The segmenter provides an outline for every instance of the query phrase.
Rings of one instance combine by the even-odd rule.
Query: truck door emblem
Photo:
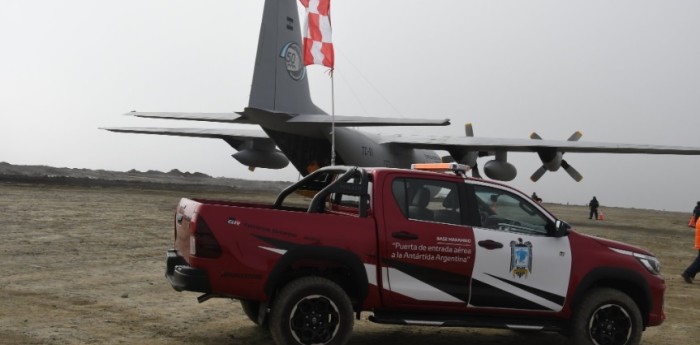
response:
[[[532,267],[532,243],[528,241],[524,243],[521,237],[516,241],[510,241],[511,253],[511,258],[510,271],[515,278],[516,274],[519,278],[526,277],[531,273]]]

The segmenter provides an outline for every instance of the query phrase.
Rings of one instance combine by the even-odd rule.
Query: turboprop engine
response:
[[[536,182],[543,176],[546,171],[557,171],[561,166],[575,181],[579,182],[583,179],[582,175],[565,160],[563,158],[563,152],[551,148],[549,149],[541,149],[537,151],[539,157],[543,165],[535,171],[531,177],[532,182]],[[570,141],[578,141],[582,136],[581,132],[577,131],[570,136],[567,140]],[[543,140],[537,133],[533,132],[530,137],[535,140]]]
[[[483,168],[485,175],[493,180],[509,181],[513,180],[517,175],[517,171],[516,167],[507,161],[507,152],[492,152],[474,151],[467,148],[458,147],[449,150],[450,155],[443,157],[443,162],[450,162],[455,161],[469,166],[474,177],[480,177],[477,162],[477,158],[495,154],[495,159],[487,162]],[[562,168],[576,181],[581,181],[582,177],[580,173],[563,159],[564,152],[559,151],[555,148],[539,148],[536,151],[543,165],[530,177],[533,182],[538,181],[546,171],[556,171]],[[465,133],[467,137],[473,137],[474,134],[471,122],[465,125]],[[581,138],[582,134],[577,131],[568,138],[568,141],[577,141]],[[532,140],[543,140],[538,134],[533,132],[530,137]]]
[[[467,149],[461,148],[454,148],[449,150],[450,156],[442,157],[443,162],[450,162],[455,161],[461,164],[469,166],[473,177],[481,178],[478,167],[477,162],[477,158],[480,156],[480,152],[476,151],[472,151]],[[473,137],[474,135],[473,128],[471,123],[465,123],[465,135],[468,137]],[[484,153],[485,156],[488,153]]]
[[[514,179],[517,174],[517,169],[511,164],[507,162],[507,152],[495,152],[495,159],[488,162],[484,165],[484,171],[487,177],[495,180],[510,181]],[[478,167],[477,158],[490,155],[489,152],[472,151],[465,148],[454,148],[449,150],[450,156],[443,157],[443,162],[450,162],[454,161],[469,166],[474,177],[481,178]],[[470,122],[465,125],[465,134],[468,138],[474,136],[473,126]]]

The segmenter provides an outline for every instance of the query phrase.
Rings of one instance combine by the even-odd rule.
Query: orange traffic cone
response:
[[[598,220],[604,220],[604,214],[602,210],[600,210],[599,213]]]

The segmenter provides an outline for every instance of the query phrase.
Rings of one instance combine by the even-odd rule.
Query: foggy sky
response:
[[[445,128],[381,128],[381,132],[464,136],[463,123],[472,122],[477,136],[527,138],[533,130],[546,139],[565,139],[579,129],[587,141],[688,146],[700,147],[700,65],[700,1],[617,0],[613,1],[492,1],[332,0],[333,39],[336,53],[335,104],[336,114],[417,118],[451,118],[452,125]],[[114,126],[215,127],[224,125],[140,119],[121,115],[129,111],[237,112],[247,107],[263,2],[259,0],[192,1],[154,0],[88,1],[8,0],[0,1],[0,162],[114,170],[180,170],[220,176],[267,180],[296,180],[299,174],[291,167],[279,171],[259,169],[252,173],[229,156],[236,152],[221,140],[111,133],[97,128]],[[603,206],[615,206],[690,211],[700,197],[700,189],[695,187],[700,169],[700,157],[569,153],[563,157],[585,177],[577,184],[564,171],[548,172],[535,184],[528,178],[541,164],[535,153],[508,154],[519,175],[511,184],[529,194],[535,191],[546,201],[585,205],[595,194]],[[330,81],[323,66],[308,67],[313,102],[331,112]]]

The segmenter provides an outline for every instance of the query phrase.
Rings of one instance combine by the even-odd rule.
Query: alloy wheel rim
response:
[[[620,306],[615,304],[606,304],[596,309],[591,316],[589,323],[589,334],[595,345],[625,345],[630,340],[632,332],[632,320],[628,312]]]
[[[290,314],[289,324],[292,336],[301,344],[309,345],[318,344],[326,344],[332,340],[336,335],[340,325],[340,313],[338,308],[334,302],[325,296],[319,295],[310,295],[299,300],[294,306]]]

